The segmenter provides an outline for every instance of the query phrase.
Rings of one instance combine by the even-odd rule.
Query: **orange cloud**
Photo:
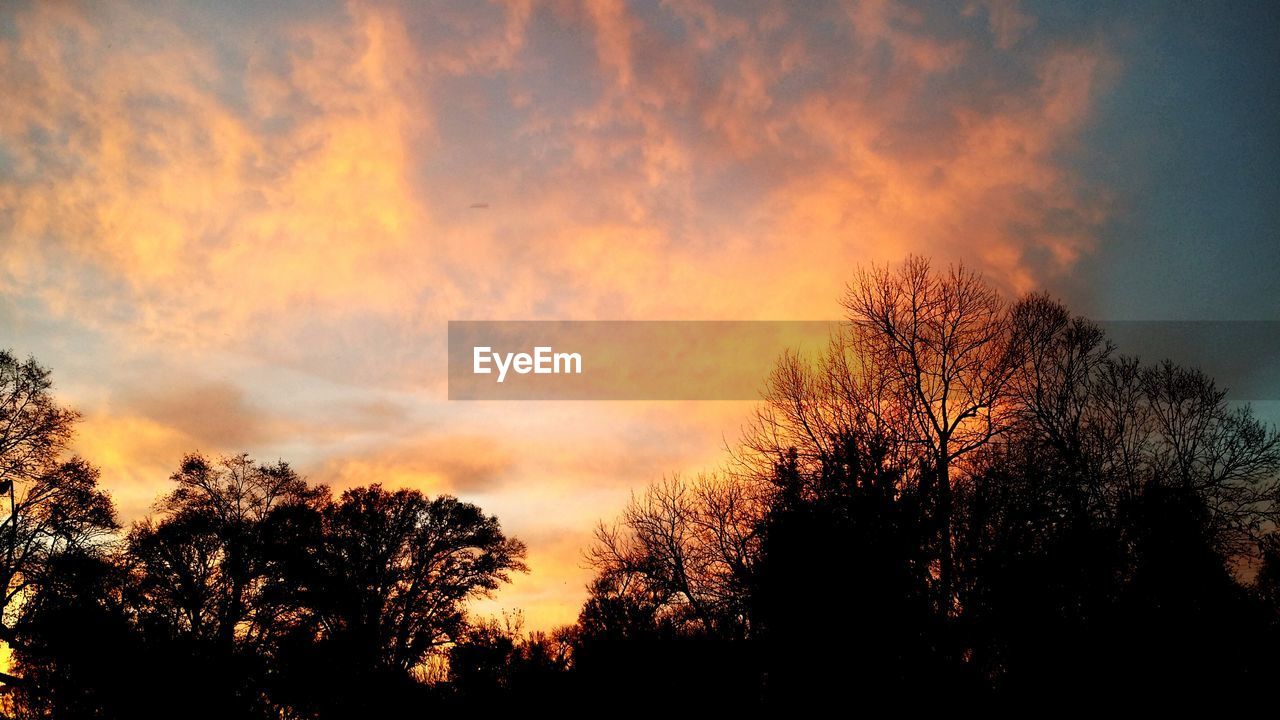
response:
[[[430,127],[414,104],[413,59],[400,24],[381,13],[352,9],[348,24],[337,28],[295,28],[284,36],[287,57],[274,75],[253,63],[243,79],[246,107],[231,107],[217,90],[221,79],[213,50],[182,29],[126,8],[102,28],[66,9],[40,4],[19,18],[18,39],[0,48],[13,81],[40,92],[4,87],[11,102],[3,125],[7,138],[42,133],[65,139],[62,148],[5,143],[34,177],[5,179],[4,205],[14,218],[7,258],[34,274],[5,273],[5,285],[36,289],[52,304],[74,306],[77,274],[106,273],[130,293],[136,322],[147,332],[201,344],[225,335],[240,336],[259,321],[295,314],[299,308],[340,313],[356,297],[362,307],[388,311],[413,299],[411,289],[386,279],[384,271],[418,257],[412,235],[423,213],[406,180],[408,160]],[[68,156],[55,165],[37,155],[55,151]],[[125,32],[141,44],[118,42]]]
[[[1107,206],[1060,160],[1086,125],[1116,63],[1094,39],[1036,43],[1036,20],[1010,1],[915,8],[888,1],[777,6],[760,13],[693,0],[664,3],[364,4],[284,18],[263,14],[230,27],[132,7],[41,3],[11,10],[13,31],[0,39],[0,293],[21,323],[70,327],[63,342],[30,349],[53,367],[89,365],[76,357],[77,333],[104,338],[91,378],[76,377],[67,399],[87,410],[78,449],[99,465],[128,518],[145,511],[184,451],[247,451],[267,459],[282,457],[335,486],[377,481],[459,493],[480,503],[530,543],[534,572],[495,602],[523,604],[534,624],[571,619],[585,582],[577,554],[594,518],[612,516],[631,489],[670,471],[713,465],[748,413],[743,404],[449,404],[444,401],[444,338],[447,319],[831,319],[854,265],[917,253],[967,261],[1015,292],[1067,272],[1092,249]],[[157,365],[150,392],[139,391],[137,356]]]
[[[79,427],[73,450],[99,467],[106,487],[111,494],[121,516],[126,522],[146,516],[159,496],[169,490],[167,480],[177,468],[184,454],[197,449],[189,436],[174,428],[142,418],[118,415],[88,415]]]

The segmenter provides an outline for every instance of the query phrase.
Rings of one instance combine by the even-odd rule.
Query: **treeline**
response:
[[[4,594],[0,636],[12,651],[10,674],[4,677],[7,715],[19,718],[336,718],[381,717],[453,702],[449,683],[430,683],[430,661],[442,656],[447,647],[484,627],[469,624],[464,604],[524,571],[524,545],[503,533],[496,518],[450,496],[429,498],[414,490],[386,490],[377,485],[347,490],[335,497],[326,487],[309,485],[285,463],[259,464],[242,455],[217,459],[188,455],[171,478],[172,489],[156,503],[154,516],[121,529],[109,496],[98,487],[98,470],[80,458],[62,459],[78,415],[57,405],[50,395],[49,372],[35,362],[0,353],[0,489],[13,506],[0,530],[0,586]]]
[[[964,268],[936,269],[919,258],[858,274],[844,299],[849,320],[824,353],[781,357],[750,426],[717,473],[664,479],[635,496],[615,522],[600,525],[585,558],[597,571],[577,624],[548,633],[525,633],[518,618],[468,619],[464,605],[522,570],[523,547],[473,505],[375,486],[334,494],[301,480],[287,465],[188,456],[151,519],[122,530],[90,464],[63,456],[76,415],[51,401],[46,370],[0,354],[0,458],[15,489],[15,513],[0,530],[4,614],[0,633],[14,651],[7,698],[14,717],[140,717],[157,715],[295,718],[416,717],[436,712],[533,708],[601,712],[878,707],[883,701],[914,708],[986,702],[1075,704],[1100,699],[1246,698],[1268,688],[1280,670],[1280,437],[1196,370],[1120,356],[1097,326],[1039,294],[1011,302]]]
[[[901,266],[860,272],[843,300],[850,322],[818,357],[784,356],[767,384],[764,403],[722,472],[693,479],[667,478],[633,499],[616,523],[601,526],[589,557],[598,573],[580,620],[577,668],[615,696],[650,697],[672,691],[711,703],[717,695],[776,706],[892,699],[918,708],[965,702],[1030,702],[1063,705],[1128,698],[1146,702],[1259,697],[1280,674],[1280,437],[1198,371],[1119,356],[1098,327],[1041,294],[1008,303],[978,276],[958,267],[941,272],[915,257]]]

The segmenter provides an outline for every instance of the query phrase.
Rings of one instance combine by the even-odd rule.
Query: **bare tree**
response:
[[[1207,374],[1165,361],[1149,366],[1132,357],[1117,356],[1100,327],[1042,295],[1033,295],[1015,305],[1014,317],[1027,353],[1012,382],[1023,441],[1034,439],[1049,446],[1071,471],[1074,511],[1107,516],[1154,485],[1173,486],[1192,493],[1204,501],[1219,551],[1238,559],[1256,555],[1260,538],[1280,521],[1280,433],[1257,420],[1248,406],[1231,407],[1226,394]]]
[[[902,431],[925,446],[935,473],[922,475],[922,495],[931,500],[940,535],[939,596],[945,612],[953,610],[952,483],[951,464],[987,443],[1009,426],[1013,416],[1008,407],[1010,378],[1021,363],[1019,340],[1010,319],[1010,307],[996,290],[963,266],[955,266],[937,273],[926,258],[912,257],[896,270],[887,267],[861,270],[843,300],[852,326],[853,347],[861,361],[872,366],[893,399],[906,405],[893,411],[910,425]]]
[[[588,550],[587,559],[605,581],[600,588],[616,590],[622,587],[652,598],[663,614],[663,620],[678,628],[692,623],[705,633],[739,636],[747,631],[746,595],[759,550],[759,523],[766,509],[763,500],[748,483],[704,474],[689,482],[677,475],[652,485],[628,504],[618,524],[598,526],[595,544]]]
[[[910,415],[911,402],[879,367],[860,356],[855,334],[850,327],[837,328],[825,350],[810,358],[793,351],[784,352],[767,380],[760,405],[744,433],[740,448],[731,448],[733,473],[740,481],[757,484],[775,482],[777,463],[794,460],[803,477],[809,477],[842,452],[847,438],[875,439],[888,464],[903,468],[918,464],[921,448],[914,438]]]

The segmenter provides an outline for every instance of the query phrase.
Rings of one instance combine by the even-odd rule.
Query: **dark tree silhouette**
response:
[[[130,570],[129,598],[132,611],[157,654],[166,657],[169,666],[184,669],[173,682],[207,698],[207,709],[248,717],[269,715],[271,704],[262,691],[271,650],[283,623],[278,603],[268,590],[280,584],[282,569],[272,549],[284,541],[274,529],[297,508],[318,508],[328,494],[323,488],[311,487],[284,463],[261,465],[242,455],[211,460],[199,454],[186,456],[171,480],[177,487],[157,502],[158,517],[137,522],[127,535],[121,560]]]
[[[223,652],[255,647],[270,639],[276,619],[275,607],[262,594],[278,572],[269,553],[264,553],[275,516],[297,506],[318,507],[328,493],[324,488],[311,487],[286,464],[260,465],[241,454],[214,462],[200,455],[189,455],[171,479],[178,486],[157,504],[161,520],[144,520],[133,527],[127,539],[129,557],[136,568],[139,599],[149,620],[172,630],[218,646]]]
[[[524,572],[524,545],[517,540],[504,537],[496,518],[484,515],[477,507],[448,496],[429,498],[414,490],[386,491],[377,485],[345,491],[339,501],[324,508],[323,543],[319,557],[320,572],[326,580],[351,592],[334,594],[330,602],[312,604],[319,623],[333,635],[348,637],[365,661],[407,672],[422,662],[428,653],[456,636],[464,623],[463,601],[494,591],[513,572]]]
[[[496,518],[484,515],[479,508],[448,496],[429,498],[414,490],[387,491],[377,485],[345,491],[339,500],[326,505],[315,518],[313,550],[303,555],[294,555],[286,566],[298,623],[281,650],[281,687],[291,703],[321,717],[345,717],[383,712],[427,701],[414,677],[428,657],[466,632],[465,601],[492,592],[514,572],[524,572],[524,544],[503,534]]]
[[[785,353],[765,388],[764,402],[724,476],[735,493],[753,500],[737,508],[728,544],[703,529],[718,511],[688,485],[665,480],[632,501],[616,526],[604,526],[588,556],[598,571],[581,617],[575,672],[596,680],[603,665],[644,678],[616,691],[719,697],[742,692],[784,706],[849,696],[896,698],[914,692],[925,705],[993,697],[1025,700],[1067,694],[1076,700],[1158,693],[1204,697],[1227,692],[1233,678],[1265,677],[1276,668],[1275,540],[1280,497],[1280,437],[1198,371],[1117,356],[1100,329],[1041,294],[1007,304],[973,275],[957,269],[940,276],[916,259],[900,270],[863,274],[848,299],[853,320],[816,359]],[[656,665],[685,657],[692,638],[728,648],[721,675],[700,668],[694,687],[635,671],[626,658]],[[734,609],[738,623],[706,622],[712,608]]]
[[[903,470],[889,462],[883,437],[832,438],[832,450],[812,476],[790,454],[777,466],[775,479],[779,492],[762,524],[764,541],[752,595],[755,636],[764,671],[766,699],[779,704],[838,702],[841,697],[880,694],[890,696],[920,688],[942,693],[941,681],[947,679],[935,648],[928,646],[937,622],[931,600],[930,533],[916,485],[902,483]],[[945,689],[948,696],[955,697],[955,689]]]
[[[52,395],[50,373],[33,359],[20,361],[8,351],[0,351],[0,510],[6,518],[0,528],[0,639],[17,649],[30,639],[12,631],[24,598],[38,591],[50,564],[62,553],[92,550],[117,528],[114,508],[109,497],[98,486],[98,470],[80,458],[62,459],[80,414],[59,405]],[[19,679],[0,674],[0,679],[11,684]]]
[[[1116,355],[1101,329],[1043,294],[1010,302],[962,267],[940,273],[914,258],[899,269],[862,272],[845,297],[851,320],[816,358],[787,352],[767,379],[763,403],[723,470],[690,478],[673,475],[634,495],[615,523],[600,525],[585,558],[596,572],[576,624],[549,634],[524,632],[519,614],[501,622],[467,617],[466,605],[524,570],[525,548],[480,509],[452,497],[372,486],[347,490],[336,498],[281,464],[187,456],[151,517],[111,544],[115,516],[92,465],[63,456],[76,415],[50,400],[47,371],[0,354],[0,460],[14,494],[2,535],[3,635],[15,652],[7,708],[22,718],[208,717],[295,718],[401,717],[428,712],[521,712],[533,707],[674,712],[818,711],[873,699],[927,708],[982,702],[1102,702],[1236,697],[1266,686],[1280,670],[1280,437],[1197,370]]]
[[[438,703],[443,696],[421,681],[425,662],[469,632],[464,602],[494,589],[513,572],[523,570],[523,544],[502,534],[496,519],[451,497],[427,498],[415,490],[386,491],[378,486],[348,490],[335,501],[323,487],[311,486],[283,463],[261,465],[242,455],[216,460],[191,454],[171,478],[177,487],[157,503],[158,517],[137,522],[117,548],[85,543],[60,545],[23,602],[16,627],[16,666],[31,677],[13,698],[22,717],[160,717],[179,709],[188,717],[343,717],[396,714]]]
[[[550,633],[539,632],[525,633],[523,626],[523,615],[507,614],[501,621],[494,619],[472,623],[457,639],[448,652],[448,679],[454,704],[476,710],[518,709],[531,703],[561,703],[569,690],[567,672],[570,666],[572,631],[566,628]]]
[[[20,361],[9,351],[0,351],[0,478],[11,481],[35,478],[43,474],[56,463],[70,441],[75,423],[81,417],[73,410],[60,406],[52,396],[50,373],[33,359]]]
[[[1033,352],[1014,380],[1019,422],[997,447],[981,456],[960,489],[964,521],[959,531],[964,583],[959,595],[974,628],[974,658],[1008,693],[1032,696],[1070,685],[1078,698],[1179,687],[1199,695],[1226,688],[1231,678],[1266,666],[1242,639],[1263,628],[1265,611],[1249,598],[1234,571],[1252,563],[1274,525],[1278,462],[1277,434],[1252,418],[1247,408],[1229,409],[1224,394],[1205,375],[1166,363],[1146,367],[1133,358],[1116,357],[1099,328],[1039,295],[1020,303]]]
[[[24,679],[14,687],[13,698],[21,718],[88,718],[125,716],[138,709],[129,696],[138,692],[131,673],[148,670],[136,664],[141,639],[131,623],[125,600],[125,571],[106,556],[80,549],[56,554],[45,568],[41,585],[22,606],[14,631],[24,640],[14,648],[13,663]]]
[[[652,485],[641,495],[633,497],[617,525],[597,527],[595,544],[588,550],[588,560],[599,572],[607,585],[627,594],[647,596],[663,617],[653,619],[677,629],[693,624],[703,633],[733,638],[745,635],[748,619],[744,598],[759,544],[757,520],[761,511],[760,499],[747,485],[705,474],[690,482],[678,476]]]
[[[890,411],[892,417],[908,424],[900,431],[926,447],[934,470],[920,477],[928,483],[920,488],[922,500],[930,504],[939,533],[938,596],[942,613],[955,611],[953,591],[952,463],[988,443],[1008,426],[1011,417],[1007,410],[1009,379],[1022,362],[1022,345],[1006,301],[978,275],[958,265],[943,272],[935,272],[926,258],[911,257],[896,271],[884,267],[860,271],[843,301],[849,313],[853,349],[860,360],[882,375],[888,393],[901,406]]]

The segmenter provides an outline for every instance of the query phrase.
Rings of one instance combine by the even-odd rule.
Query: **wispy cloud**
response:
[[[854,263],[921,252],[975,264],[1013,291],[1069,271],[1094,245],[1108,206],[1059,160],[1079,135],[1116,65],[1102,41],[1090,37],[1033,42],[1040,25],[1010,1],[915,8],[888,2],[777,5],[759,9],[682,0],[663,3],[364,4],[286,15],[253,6],[189,17],[132,7],[41,3],[7,9],[0,47],[0,289],[24,322],[60,322],[106,341],[99,379],[111,392],[71,395],[88,413],[80,444],[130,509],[144,508],[185,449],[242,449],[294,459],[317,479],[342,484],[382,481],[474,496],[532,541],[533,574],[508,599],[563,621],[579,594],[576,546],[594,517],[611,515],[628,488],[685,464],[709,462],[742,420],[742,406],[452,407],[443,401],[445,319],[828,319]],[[123,358],[151,357],[159,379],[144,390]],[[37,352],[50,365],[83,367],[63,348]]]

